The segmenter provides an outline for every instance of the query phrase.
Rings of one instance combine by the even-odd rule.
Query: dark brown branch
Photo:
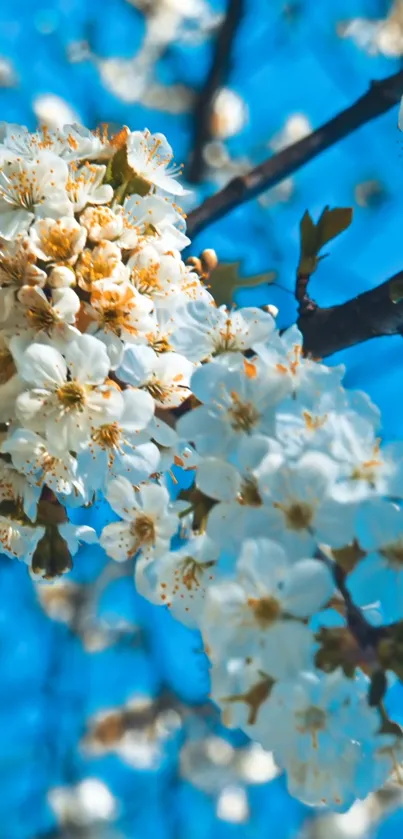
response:
[[[304,338],[304,349],[317,358],[323,358],[343,349],[356,345],[372,338],[390,335],[403,334],[403,301],[396,304],[390,299],[390,283],[399,280],[403,280],[403,270],[382,284],[340,305],[320,309],[308,296],[304,287],[304,297],[300,301],[300,314],[297,322]]]
[[[244,12],[244,0],[229,0],[225,16],[215,42],[213,60],[205,84],[196,100],[194,119],[194,129],[193,152],[186,178],[192,183],[198,183],[202,180],[204,167],[203,153],[206,144],[212,139],[212,115],[215,96],[220,87],[225,83],[230,69],[232,45]]]
[[[353,104],[306,137],[276,154],[243,176],[239,176],[232,180],[220,191],[206,200],[188,215],[188,232],[191,237],[238,206],[260,194],[292,174],[308,162],[339,141],[370,121],[386,112],[399,102],[403,93],[403,70],[380,81],[373,81],[368,91]]]

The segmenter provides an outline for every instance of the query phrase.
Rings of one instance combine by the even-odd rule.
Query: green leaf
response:
[[[353,212],[352,208],[337,208],[330,210],[327,206],[323,211],[317,225],[319,249],[325,244],[335,238],[347,229],[351,225],[352,221]]]
[[[303,216],[300,225],[301,247],[301,252],[304,257],[311,257],[316,255],[318,250],[318,241],[317,228],[310,215],[309,211],[306,211]]]
[[[225,304],[230,306],[234,303],[233,294],[237,289],[247,287],[254,287],[271,283],[276,279],[277,275],[275,271],[265,273],[242,278],[239,273],[240,262],[233,263],[219,263],[209,276],[209,289],[215,301],[218,306]]]
[[[319,256],[320,251],[323,246],[332,239],[348,228],[352,220],[352,208],[341,208],[329,209],[329,207],[325,207],[317,223],[314,223],[308,211],[305,212],[300,223],[300,230],[301,252],[298,270],[299,275],[311,275],[317,268],[319,260],[324,258],[326,255]]]
[[[390,296],[391,301],[396,304],[403,300],[403,277],[397,279],[392,281],[389,286],[389,290]]]

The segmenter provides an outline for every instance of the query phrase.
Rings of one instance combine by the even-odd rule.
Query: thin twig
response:
[[[306,137],[288,147],[266,160],[248,173],[233,179],[221,190],[207,199],[197,208],[189,214],[187,222],[189,236],[193,237],[208,225],[222,217],[238,206],[253,198],[286,178],[323,152],[370,121],[388,111],[399,102],[403,94],[403,70],[382,80],[372,82],[368,91],[353,104]]]
[[[204,85],[196,101],[194,116],[194,131],[193,152],[186,178],[192,183],[198,183],[202,180],[204,167],[203,153],[205,146],[210,140],[212,136],[212,117],[214,100],[218,90],[225,83],[230,69],[232,46],[238,30],[244,11],[244,0],[229,0],[227,10],[222,24],[216,39],[212,63]]]

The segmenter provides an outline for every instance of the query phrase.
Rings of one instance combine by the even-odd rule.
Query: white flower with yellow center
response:
[[[87,205],[109,204],[113,197],[113,188],[108,184],[102,184],[106,170],[106,166],[93,164],[87,161],[84,165],[78,168],[76,165],[71,164],[69,168],[69,175],[66,186],[67,193],[72,204],[75,213],[81,212]]]
[[[136,589],[150,601],[160,605],[168,606],[175,617],[186,625],[193,627],[197,626],[207,587],[216,579],[219,550],[207,536],[203,535],[193,536],[183,547],[175,551],[169,552],[153,560],[140,558],[136,564],[135,573]]]
[[[97,243],[103,240],[113,240],[118,238],[123,231],[123,218],[121,214],[117,214],[110,208],[106,206],[100,206],[96,207],[88,207],[80,214],[80,223],[87,229],[89,241]]]
[[[342,547],[352,542],[354,535],[355,506],[335,500],[334,494],[338,473],[338,464],[327,455],[320,452],[308,451],[295,463],[279,462],[269,454],[256,471],[258,487],[265,506],[267,533],[284,545],[291,555],[297,557],[306,555],[313,551],[319,541],[337,548]]]
[[[135,485],[146,480],[158,470],[160,458],[159,450],[148,434],[143,432],[149,424],[154,413],[154,402],[149,394],[139,389],[127,388],[122,394],[123,410],[119,419],[111,423],[105,423],[93,431],[90,442],[78,458],[80,474],[84,475],[93,489],[105,489],[108,483],[119,475],[123,475]]]
[[[0,322],[4,322],[11,314],[15,305],[17,292],[25,285],[43,287],[46,281],[46,273],[36,265],[36,257],[33,251],[29,238],[22,236],[18,236],[15,240],[2,243],[0,251]]]
[[[60,341],[71,340],[78,336],[78,331],[74,326],[77,314],[80,308],[80,300],[76,293],[70,287],[52,289],[52,294],[48,297],[41,288],[25,286],[19,292],[18,299],[22,306],[27,325],[33,339],[38,338],[43,334],[50,336],[55,342]],[[24,330],[24,335],[28,334]]]
[[[190,240],[186,235],[186,222],[177,205],[168,199],[155,195],[149,195],[140,198],[135,194],[125,200],[123,207],[125,215],[137,230],[139,236],[147,238],[152,237],[154,246],[161,252],[173,249],[182,250],[190,244]]]
[[[60,156],[67,161],[100,158],[108,155],[110,143],[106,134],[98,131],[93,132],[75,122],[58,129],[50,128],[45,125],[39,131],[31,133],[25,127],[13,124],[6,125],[2,148],[7,152],[33,160],[37,158],[40,152],[49,151]]]
[[[177,424],[177,430],[183,440],[193,441],[200,455],[209,454],[224,457],[235,451],[245,437],[254,434],[274,435],[276,406],[285,395],[283,379],[276,377],[269,377],[262,365],[247,361],[241,354],[234,353],[222,363],[218,360],[214,360],[196,369],[191,378],[191,391],[201,403],[205,403],[181,417]]]
[[[76,459],[66,451],[55,454],[51,451],[47,442],[39,435],[34,432],[24,428],[19,428],[14,430],[8,438],[1,444],[1,451],[11,455],[12,461],[15,468],[21,475],[26,477],[28,483],[35,492],[37,501],[44,486],[48,487],[56,494],[66,497],[70,496],[73,492],[79,494],[83,500],[85,495],[82,482],[78,476]]]
[[[115,283],[119,283],[128,279],[129,274],[127,269],[121,259],[121,250],[117,244],[107,240],[102,241],[92,249],[84,249],[79,258],[75,266],[75,271],[78,283],[80,287],[87,291],[91,291],[94,285],[100,281],[108,279]]]
[[[214,356],[230,352],[243,352],[268,339],[275,328],[275,323],[273,318],[269,313],[253,307],[236,310],[229,310],[226,306],[216,307],[212,297],[210,301],[204,300],[188,302],[186,306],[179,310],[177,316],[178,327],[173,336],[172,341],[173,347],[192,361],[206,360]]]
[[[149,346],[133,345],[127,345],[124,350],[122,361],[117,368],[116,373],[119,379],[133,386],[145,388],[151,394],[157,406],[164,409],[178,407],[191,393],[189,384],[194,365],[184,357],[176,353],[169,352],[158,355]]]
[[[104,240],[109,240],[114,241],[122,247],[130,249],[135,247],[138,239],[137,232],[135,228],[125,214],[123,208],[119,206],[113,209],[107,206],[89,206],[80,214],[80,222],[86,229],[88,233],[88,237],[91,242],[98,243]]]
[[[224,550],[237,550],[240,543],[247,538],[271,535],[267,526],[267,511],[259,491],[255,473],[262,460],[270,450],[272,460],[281,463],[282,455],[280,446],[265,436],[253,435],[242,440],[238,448],[236,458],[236,466],[219,457],[200,457],[197,467],[195,479],[196,487],[208,498],[216,502],[209,511],[206,526],[206,531],[213,541]]]
[[[331,368],[305,357],[303,353],[303,337],[295,324],[285,331],[281,337],[273,336],[269,342],[258,344],[255,348],[269,375],[283,378],[289,394],[310,404],[311,400],[317,400],[321,393],[336,391],[340,388],[345,369],[342,365]]]
[[[76,261],[85,244],[87,232],[73,217],[63,217],[58,219],[43,218],[31,226],[30,235],[33,251],[38,258],[46,262],[59,263],[73,265]]]
[[[45,533],[45,527],[26,525],[17,520],[0,515],[0,548],[2,553],[11,558],[15,558],[23,561],[29,565],[38,543]]]
[[[130,132],[127,141],[126,148],[128,165],[136,176],[147,183],[150,187],[155,186],[167,193],[174,195],[182,195],[186,192],[180,184],[175,180],[175,176],[180,175],[181,167],[172,167],[173,151],[163,134],[152,134],[147,130]]]
[[[171,539],[178,529],[179,521],[174,502],[170,502],[169,494],[166,488],[155,484],[142,485],[137,491],[125,477],[118,477],[109,484],[106,496],[113,510],[121,517],[122,521],[109,524],[104,527],[100,539],[100,543],[108,555],[120,562],[135,556],[140,551],[145,557],[156,557],[165,553],[169,548]]]
[[[149,296],[153,301],[158,311],[166,309],[170,310],[174,307],[182,306],[189,300],[197,300],[207,298],[211,301],[210,296],[197,275],[181,260],[179,252],[159,253],[155,247],[150,244],[135,252],[127,264],[132,284],[143,294]]]
[[[81,335],[66,345],[65,357],[52,345],[34,343],[21,352],[16,351],[16,364],[20,376],[26,383],[27,389],[17,397],[16,406],[17,416],[23,426],[44,434],[55,451],[78,451],[88,444],[93,430],[104,423],[118,419],[123,407],[121,392],[107,381],[109,369],[109,359],[104,345],[93,336]]]
[[[335,450],[334,441],[348,432],[358,416],[373,428],[378,428],[380,421],[380,412],[365,393],[358,391],[346,392],[342,388],[328,392],[321,393],[317,399],[308,403],[290,397],[280,405],[276,414],[276,437],[281,443],[288,457],[296,457],[302,454],[304,450],[313,449],[327,453]]]
[[[44,151],[38,153],[36,160],[17,159],[3,163],[0,170],[0,236],[6,239],[13,239],[20,233],[28,230],[31,223],[37,218],[58,218],[72,215],[73,209],[66,192],[66,185],[68,174],[68,168],[66,163],[51,152]]]
[[[106,343],[111,359],[112,367],[116,367],[120,362],[124,346],[124,341],[128,343],[146,341],[146,335],[153,327],[153,321],[150,315],[152,308],[152,302],[129,284],[125,283],[119,285],[110,280],[101,280],[93,286],[89,304],[84,307],[89,321],[87,331],[94,334]]]
[[[337,497],[346,502],[358,502],[375,495],[396,497],[403,498],[403,443],[398,442],[381,445],[381,438],[375,436],[373,425],[365,418],[357,415],[350,418],[349,422],[335,428],[335,434],[330,446],[330,451],[339,464],[340,474],[340,480],[335,490]]]
[[[309,805],[321,806],[325,805],[337,809],[347,809],[357,796],[365,795],[369,790],[364,791],[362,781],[362,762],[365,754],[371,752],[371,745],[380,726],[378,711],[367,704],[368,681],[362,674],[355,679],[346,678],[340,669],[328,675],[317,672],[302,672],[292,681],[278,682],[272,689],[269,701],[262,710],[262,721],[276,761],[287,772],[287,782],[290,793]]]
[[[200,627],[204,642],[208,645],[210,657],[214,663],[225,657],[244,657],[259,655],[265,670],[272,678],[283,678],[292,661],[295,673],[308,664],[306,651],[313,646],[313,635],[303,622],[328,602],[334,590],[332,574],[323,562],[313,559],[303,559],[296,563],[290,562],[283,548],[274,541],[256,538],[243,541],[232,577],[209,584],[206,593]]]

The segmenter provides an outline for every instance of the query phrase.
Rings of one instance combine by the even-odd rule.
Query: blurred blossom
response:
[[[379,53],[390,58],[395,58],[403,55],[403,0],[395,0],[391,7],[389,14],[383,19],[375,19],[360,17],[338,24],[338,35],[343,38],[351,38],[358,47],[373,55]]]
[[[241,823],[247,820],[249,813],[248,803],[245,790],[241,787],[232,787],[228,786],[220,793],[217,804],[217,814],[219,819],[232,823]]]
[[[213,136],[223,139],[237,134],[244,126],[248,116],[246,104],[240,96],[233,90],[226,88],[221,88],[217,93],[214,99],[211,121]]]
[[[297,113],[289,116],[282,130],[275,134],[271,139],[269,145],[274,152],[277,152],[309,135],[313,129],[307,116],[302,113]]]
[[[49,93],[36,96],[33,100],[33,109],[39,123],[48,125],[51,128],[61,128],[63,125],[81,121],[78,113],[72,108],[70,104],[57,95]]]
[[[224,738],[208,732],[207,726],[194,726],[192,719],[187,729],[189,735],[182,748],[180,756],[181,775],[207,794],[215,796],[229,789],[258,784],[264,784],[274,779],[279,773],[271,753],[265,750],[258,744],[252,743],[240,748],[236,748]]]
[[[116,802],[107,786],[97,778],[87,778],[74,787],[65,787],[55,788],[49,792],[50,803],[61,823],[71,823],[86,826],[95,821],[110,821],[116,814]]]
[[[357,184],[355,191],[355,200],[359,206],[373,208],[379,207],[388,197],[387,192],[382,182],[376,179],[373,179]]]
[[[18,82],[18,78],[12,63],[9,59],[4,57],[0,57],[0,88],[12,88],[17,86]]]

